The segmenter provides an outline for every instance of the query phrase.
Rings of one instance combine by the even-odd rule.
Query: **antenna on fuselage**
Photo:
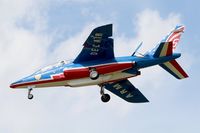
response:
[[[139,50],[143,43],[144,42],[141,42],[133,53],[132,56],[134,56],[138,50]]]

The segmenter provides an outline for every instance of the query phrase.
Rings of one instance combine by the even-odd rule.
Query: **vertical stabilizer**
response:
[[[152,54],[154,58],[158,58],[167,56],[171,56],[173,53],[173,51],[176,47],[185,28],[184,26],[176,26],[175,29],[170,32],[161,42],[152,52],[151,54]],[[166,62],[162,64],[159,64],[160,66],[172,75],[178,79],[183,79],[188,77],[188,76],[184,70],[182,68],[177,62],[176,60],[173,60]]]

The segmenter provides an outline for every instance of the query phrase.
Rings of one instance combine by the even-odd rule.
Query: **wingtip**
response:
[[[94,29],[105,28],[103,27],[108,28],[112,28],[113,24],[111,23],[109,24],[105,24],[97,27]]]

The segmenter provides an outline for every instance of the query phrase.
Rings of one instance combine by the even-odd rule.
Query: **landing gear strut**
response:
[[[33,99],[33,94],[31,94],[32,88],[29,88],[28,91],[28,99],[31,99],[29,100]]]
[[[101,99],[103,103],[104,101],[104,103],[109,101],[110,99],[110,95],[109,94],[105,94],[104,89],[103,85],[102,87],[101,85],[100,95],[101,93]]]

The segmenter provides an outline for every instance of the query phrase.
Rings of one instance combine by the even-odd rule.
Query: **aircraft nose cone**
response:
[[[22,83],[22,80],[19,80],[10,84],[10,88],[16,88],[16,85]]]
[[[10,85],[10,88],[23,88],[27,86],[27,84],[33,81],[35,81],[35,77],[33,75],[29,75],[31,76],[28,76],[19,80],[15,82]]]
[[[14,84],[12,83],[10,86],[10,88],[14,88]]]

